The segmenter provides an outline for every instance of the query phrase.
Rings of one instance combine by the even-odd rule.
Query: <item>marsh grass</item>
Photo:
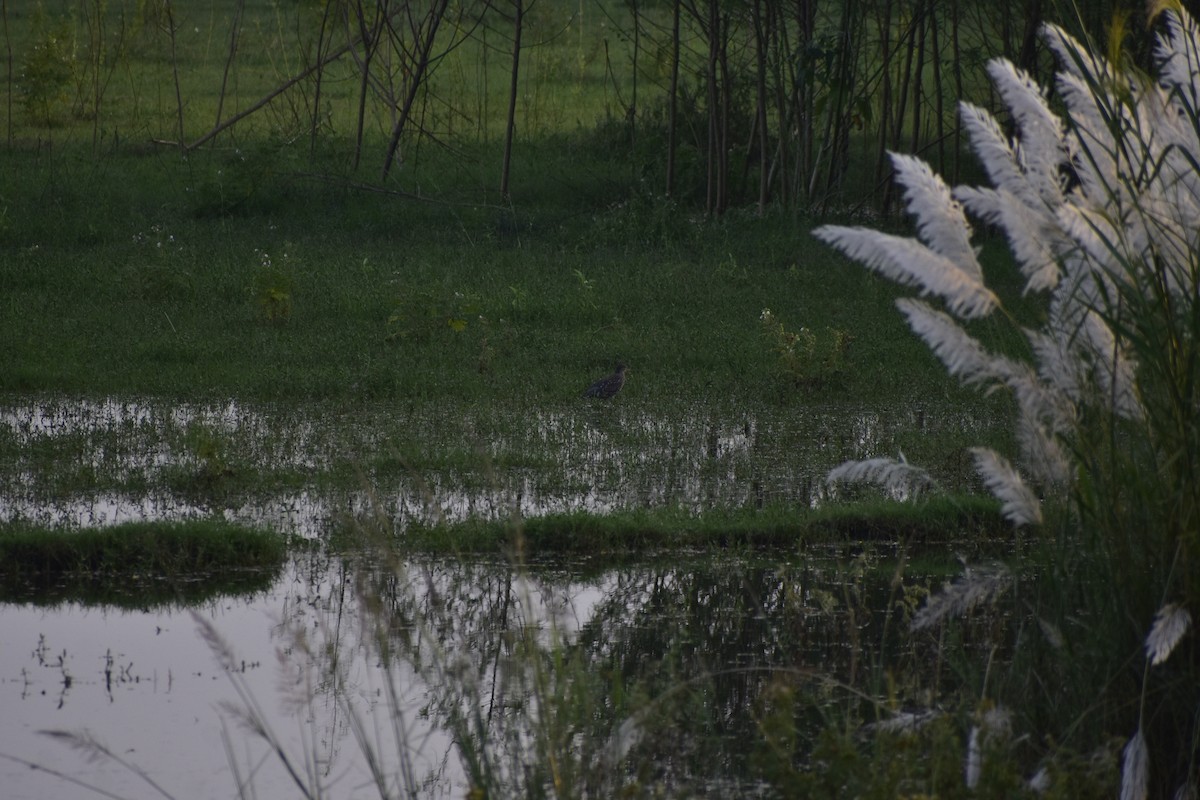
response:
[[[790,507],[736,510],[712,510],[699,515],[675,509],[560,514],[523,518],[519,524],[519,545],[521,558],[538,558],[562,555],[597,556],[644,554],[658,551],[760,548],[793,550],[807,546],[867,542],[903,543],[904,548],[941,547],[951,541],[967,547],[986,547],[1005,527],[996,502],[975,495],[941,496],[925,503],[901,505],[876,500],[805,511]],[[512,521],[471,519],[465,522],[435,526],[411,525],[402,534],[405,546],[431,552],[490,552],[514,546]]]
[[[191,603],[222,594],[248,592],[269,587],[281,570],[288,546],[277,533],[218,521],[206,520],[176,523],[134,523],[80,530],[47,529],[13,523],[0,528],[0,590],[7,602],[33,602],[52,605],[70,601],[138,607]]]

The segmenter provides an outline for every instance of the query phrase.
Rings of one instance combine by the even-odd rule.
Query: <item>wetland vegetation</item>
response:
[[[1100,78],[1082,52],[1038,34],[1043,4],[848,2],[405,3],[140,3],[48,0],[4,4],[6,130],[0,153],[0,573],[5,581],[1,686],[20,713],[0,727],[0,762],[43,776],[64,742],[86,758],[53,785],[127,796],[342,796],[371,785],[379,796],[1138,796],[1196,792],[1197,428],[1196,165],[1196,68],[1155,64],[1145,27],[1108,25],[1116,64],[1161,70],[1175,116],[1163,120],[1138,79]],[[987,192],[955,196],[988,223],[972,237],[931,177],[885,151],[920,152],[949,183],[994,184],[1012,202],[988,207]],[[190,766],[170,761],[171,742],[219,703],[224,715]],[[1051,106],[991,57],[1006,56],[1045,85],[1056,68],[1076,76]],[[620,359],[630,373],[612,401],[585,401],[581,391]],[[932,251],[970,275],[949,285],[896,255]],[[1194,57],[1196,41],[1157,3],[1148,22]],[[1080,3],[1070,29],[1100,34],[1112,4]],[[993,128],[953,107],[966,98],[1002,120]],[[148,732],[108,749],[97,726]],[[875,252],[869,233],[839,234],[836,223],[895,233]],[[890,277],[940,299],[926,313]],[[153,704],[154,723],[116,714],[113,707]],[[873,269],[859,269],[811,234],[820,235]],[[1086,96],[1115,128],[1093,127]]]

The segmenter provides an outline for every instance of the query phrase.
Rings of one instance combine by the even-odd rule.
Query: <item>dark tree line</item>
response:
[[[1103,42],[1118,15],[1124,15],[1125,41],[1138,61],[1150,61],[1143,0],[1078,0],[1073,4],[1052,0],[587,0],[312,0],[294,5],[295,46],[302,58],[271,92],[225,117],[227,84],[238,65],[246,17],[244,0],[230,8],[227,52],[214,123],[203,133],[188,130],[175,53],[179,8],[169,0],[148,0],[142,12],[169,41],[177,108],[177,145],[186,150],[204,145],[265,108],[285,105],[303,125],[314,149],[320,136],[350,136],[352,167],[360,168],[370,123],[386,129],[380,179],[387,180],[407,146],[455,146],[453,125],[429,122],[487,116],[465,96],[452,96],[436,78],[448,56],[468,44],[476,48],[482,96],[487,94],[487,62],[507,63],[499,194],[509,199],[514,148],[524,134],[520,99],[524,80],[522,53],[559,35],[562,16],[590,14],[606,20],[605,79],[618,101],[612,117],[623,130],[622,143],[646,180],[666,194],[718,215],[732,205],[774,204],[811,208],[867,202],[886,207],[892,203],[888,150],[919,153],[953,181],[967,164],[955,106],[961,97],[989,106],[991,89],[983,70],[987,59],[1003,55],[1045,83],[1054,67],[1037,34],[1047,19]],[[354,131],[331,131],[326,108],[327,84],[336,65],[338,78],[355,75]],[[90,81],[94,118],[99,119],[103,92],[112,69],[97,53]],[[92,50],[105,45],[95,0],[81,0],[90,24]]]

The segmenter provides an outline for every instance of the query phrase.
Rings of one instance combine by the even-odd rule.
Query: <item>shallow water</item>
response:
[[[619,671],[628,686],[643,685],[653,712],[640,719],[629,707],[616,707],[609,687],[591,687],[599,724],[581,726],[573,745],[586,763],[631,746],[629,756],[650,767],[658,785],[693,796],[721,796],[732,787],[752,787],[747,743],[755,741],[754,699],[781,673],[827,697],[826,679],[850,680],[857,656],[851,642],[878,636],[879,624],[850,617],[836,599],[852,584],[886,608],[887,577],[853,577],[865,562],[820,556],[759,562],[732,557],[590,570],[582,565],[541,566],[521,576],[500,562],[412,561],[359,595],[353,559],[306,554],[296,556],[275,586],[253,597],[226,597],[198,608],[131,611],[67,604],[52,608],[0,605],[3,630],[0,652],[0,783],[8,800],[94,798],[89,786],[126,798],[157,797],[146,777],[174,797],[236,797],[239,780],[264,800],[299,796],[279,757],[240,718],[252,702],[312,787],[319,786],[332,797],[375,796],[363,747],[376,751],[393,792],[404,782],[425,797],[462,797],[468,787],[442,711],[448,707],[480,709],[496,751],[522,738],[518,709],[536,708],[538,696],[520,679],[512,636],[525,629],[542,645],[556,641],[581,658],[579,670],[565,672],[564,685],[578,685],[596,671]],[[100,744],[129,765],[117,762],[42,731],[67,731]],[[383,659],[369,634],[380,621],[387,625],[392,657]],[[365,746],[354,734],[354,720],[365,721]],[[618,780],[625,770],[613,769],[605,780]]]
[[[377,751],[393,796],[407,786],[425,797],[464,796],[467,783],[446,723],[452,709],[487,708],[488,736],[518,750],[495,768],[521,763],[532,734],[516,710],[534,707],[513,635],[533,630],[536,642],[564,641],[585,675],[621,675],[645,693],[654,719],[640,719],[606,695],[588,698],[600,712],[593,727],[574,732],[572,751],[601,766],[600,782],[626,774],[606,761],[632,747],[656,784],[688,797],[745,794],[757,784],[748,769],[757,735],[752,705],[768,683],[789,675],[813,695],[813,712],[830,699],[829,676],[853,684],[879,627],[869,621],[891,606],[888,579],[862,577],[862,559],[780,554],[761,564],[726,555],[695,561],[680,555],[616,569],[592,570],[583,565],[540,567],[525,578],[502,562],[410,561],[402,575],[361,583],[379,565],[328,555],[319,547],[293,556],[282,578],[259,595],[212,600],[196,608],[124,610],[109,607],[0,605],[0,778],[6,799],[95,797],[88,784],[127,798],[163,796],[136,768],[174,797],[235,797],[243,781],[263,800],[298,796],[276,753],[240,719],[248,702],[256,704],[309,786],[320,786],[332,797],[377,796],[363,748]],[[371,514],[401,532],[410,521],[645,507],[720,508],[777,504],[811,507],[829,498],[822,477],[836,463],[919,448],[924,439],[977,441],[992,421],[916,407],[881,411],[839,408],[685,408],[666,413],[621,403],[529,409],[472,406],[342,407],[41,398],[0,403],[0,521],[69,526],[217,515],[325,542],[340,516]],[[386,620],[392,657],[382,658],[370,625]],[[936,472],[949,489],[961,486],[953,455]],[[126,763],[95,757],[98,742]],[[72,731],[74,744],[39,732]]]
[[[896,455],[934,437],[971,443],[990,432],[995,420],[921,407],[882,410],[765,406],[743,409],[684,406],[668,414],[621,404],[571,404],[556,410],[433,405],[348,407],[255,405],[233,401],[207,404],[172,404],[134,399],[87,400],[44,398],[0,404],[0,523],[23,520],[38,524],[75,526],[214,515],[315,538],[340,514],[383,513],[401,530],[407,522],[554,513],[672,506],[692,510],[781,504],[812,508],[830,496],[823,476],[842,460]],[[943,464],[923,463],[952,490],[970,482],[951,451],[936,454]]]

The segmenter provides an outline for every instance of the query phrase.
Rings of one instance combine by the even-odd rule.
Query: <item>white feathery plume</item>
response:
[[[965,763],[965,784],[968,789],[975,789],[981,776],[982,768],[982,751],[980,742],[981,732],[979,726],[973,725],[970,729],[968,741],[967,755]]]
[[[993,359],[997,380],[1001,381],[1013,392],[1022,414],[1047,424],[1053,433],[1064,433],[1069,427],[1074,415],[1071,403],[1051,385],[1043,383],[1032,367],[1027,364],[995,355]]]
[[[959,377],[966,385],[977,385],[997,377],[996,357],[987,352],[979,342],[970,336],[948,315],[933,308],[923,301],[907,298],[898,298],[895,303],[907,319],[910,327],[933,351],[946,367],[951,376]]]
[[[1121,266],[1118,260],[1117,249],[1122,241],[1121,231],[1101,212],[1091,210],[1072,204],[1066,204],[1058,208],[1057,218],[1060,226],[1066,236],[1077,245],[1080,255],[1084,256],[1092,268],[1102,270],[1111,274],[1120,272]]]
[[[882,733],[908,733],[915,732],[928,723],[943,716],[941,712],[934,710],[927,710],[919,712],[897,712],[890,718],[862,726],[861,732],[865,734]]]
[[[1155,620],[1145,642],[1147,657],[1152,665],[1158,665],[1165,661],[1191,626],[1192,618],[1187,609],[1176,603],[1169,603],[1161,608],[1155,615]]]
[[[1040,196],[1020,168],[1016,153],[994,117],[984,109],[963,100],[959,105],[959,112],[963,127],[992,184],[998,189],[1010,192],[1029,208],[1036,208],[1040,203]]]
[[[987,316],[998,304],[998,298],[978,279],[965,272],[948,259],[913,239],[886,234],[868,228],[825,225],[812,231],[816,237],[840,250],[851,258],[901,284],[920,286],[922,295],[935,294],[942,297],[952,312],[965,319]]]
[[[1122,418],[1134,420],[1144,419],[1144,410],[1136,390],[1136,367],[1132,359],[1126,354],[1107,323],[1095,312],[1089,311],[1084,315],[1081,340],[1092,360],[1093,375],[1100,393],[1100,401],[1112,404],[1112,410]]]
[[[1000,58],[989,61],[987,71],[1000,95],[1016,120],[1021,133],[1017,151],[1020,163],[1028,179],[1044,203],[1055,206],[1063,201],[1063,195],[1059,167],[1066,161],[1065,132],[1062,122],[1049,108],[1041,87],[1025,72],[1016,68],[1009,60]]]
[[[1144,800],[1148,797],[1149,759],[1148,749],[1141,728],[1129,741],[1124,749],[1122,764],[1122,774],[1120,800]]]
[[[844,462],[827,473],[826,482],[831,483],[839,481],[872,483],[892,492],[918,492],[933,485],[933,480],[926,470],[910,465],[901,455],[901,459],[881,458]]]
[[[954,197],[973,214],[988,223],[998,225],[1005,233],[1026,280],[1025,293],[1053,289],[1059,281],[1059,266],[1051,243],[1061,243],[1063,250],[1069,242],[1061,233],[1053,218],[1037,207],[1032,207],[1024,203],[1010,191],[971,187],[955,187]]]
[[[1074,418],[1074,406],[1082,397],[1081,383],[1083,376],[1078,360],[1069,348],[1069,334],[1061,332],[1056,337],[1041,331],[1024,329],[1034,355],[1038,377],[1044,386],[1051,390],[1058,399],[1058,420],[1062,426],[1054,428],[1056,432],[1063,432]]]
[[[1022,466],[1032,475],[1033,479],[1045,486],[1067,486],[1073,474],[1071,464],[1055,436],[1039,420],[1033,419],[1028,413],[1021,413],[1018,419],[1017,440],[1020,448]]]
[[[1090,205],[1101,209],[1109,204],[1109,194],[1120,192],[1115,155],[1112,149],[1111,134],[1090,83],[1074,74],[1060,73],[1057,80],[1058,93],[1068,107],[1073,126],[1072,132],[1067,138],[1067,146],[1075,174],[1080,181],[1083,196],[1087,198]]]
[[[1166,9],[1162,15],[1165,19],[1165,30],[1158,38],[1155,50],[1160,82],[1173,91],[1180,101],[1189,104],[1191,108],[1200,108],[1200,89],[1195,82],[1195,76],[1200,73],[1200,32],[1191,16],[1182,17],[1173,9]]]
[[[1117,80],[1121,77],[1111,69],[1111,65],[1100,55],[1083,46],[1060,26],[1052,23],[1044,23],[1041,31],[1042,37],[1054,54],[1059,65],[1066,74],[1082,77],[1086,74],[1101,79]]]
[[[910,623],[910,630],[917,631],[936,625],[947,617],[964,615],[982,603],[996,597],[1012,583],[1011,574],[1002,565],[990,571],[966,570],[962,576],[952,584],[945,585],[939,594],[929,596],[925,604],[913,617]]]
[[[1192,195],[1193,188],[1176,180],[1171,186],[1162,188],[1149,197],[1139,210],[1138,222],[1144,230],[1148,245],[1159,259],[1160,267],[1166,277],[1170,291],[1177,294],[1184,293],[1197,273],[1194,262],[1200,247],[1200,205],[1197,198]],[[1193,151],[1200,154],[1200,145]],[[1200,190],[1199,182],[1195,189]]]
[[[989,448],[974,447],[969,450],[975,458],[976,470],[984,480],[984,484],[993,495],[1002,502],[1001,513],[1015,525],[1040,524],[1043,520],[1039,501],[1008,461]]]
[[[989,709],[983,715],[978,725],[972,726],[969,736],[967,757],[965,765],[965,781],[968,788],[975,788],[981,776],[983,757],[982,745],[986,739],[997,737],[1007,737],[1011,730],[1011,714],[1005,708],[997,706]]]
[[[1043,794],[1050,789],[1051,779],[1048,769],[1043,765],[1036,773],[1027,780],[1026,785],[1029,789],[1039,794]]]
[[[1190,781],[1186,781],[1179,785],[1172,796],[1172,800],[1197,800],[1198,792],[1196,784]]]
[[[904,187],[904,195],[909,213],[916,217],[918,234],[922,242],[932,250],[947,259],[977,281],[982,281],[983,275],[974,249],[970,242],[971,230],[960,203],[953,198],[948,187],[926,162],[912,156],[890,152],[891,161],[897,174],[898,183]]]
[[[1063,635],[1060,628],[1051,622],[1040,617],[1038,619],[1039,627],[1048,644],[1056,650],[1062,650],[1065,643]]]

